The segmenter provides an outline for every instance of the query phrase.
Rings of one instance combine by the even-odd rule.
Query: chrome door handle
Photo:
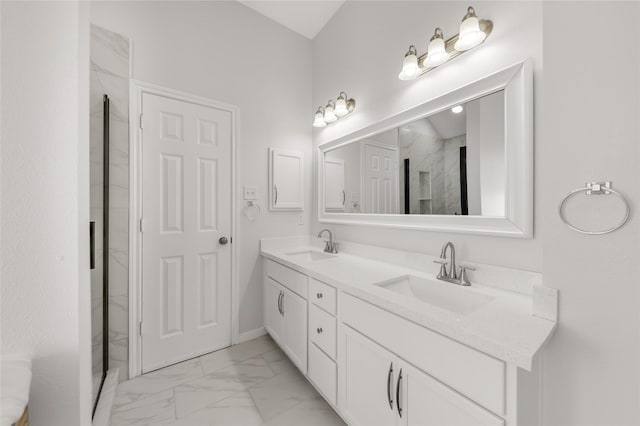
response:
[[[316,299],[321,299],[323,298],[323,294],[321,293],[317,293],[316,297],[318,298]]]
[[[393,402],[392,395],[391,391],[392,381],[393,363],[391,363],[389,368],[387,380],[387,393],[389,405],[391,410],[393,411]]]
[[[278,199],[278,192],[277,187],[278,186],[274,185],[274,205],[277,205]]]
[[[218,241],[220,245],[226,245],[228,243],[228,239],[227,238],[223,236],[224,237],[220,237]]]
[[[402,369],[400,369],[400,370],[396,386],[396,404],[400,418],[402,418],[402,408],[400,405],[400,387],[402,379]]]
[[[343,189],[342,193],[343,197],[342,205],[344,206],[346,202],[346,193]]]
[[[318,330],[316,330],[318,334],[320,334],[324,331],[323,330],[320,326],[319,328],[316,329]]]

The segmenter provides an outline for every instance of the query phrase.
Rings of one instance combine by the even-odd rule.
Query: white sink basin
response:
[[[406,275],[402,277],[375,284],[378,286],[394,292],[462,315],[466,315],[476,310],[486,304],[494,300],[494,297],[487,295],[475,292],[466,287],[459,286],[455,284]]]
[[[289,253],[285,254],[295,260],[301,261],[305,261],[309,262],[322,260],[326,259],[335,258],[336,255],[324,252],[317,251],[313,250],[307,250],[303,251]]]

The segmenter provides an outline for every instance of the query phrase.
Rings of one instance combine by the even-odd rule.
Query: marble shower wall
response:
[[[108,94],[110,105],[109,220],[109,322],[108,326],[109,356],[109,368],[119,368],[120,382],[128,378],[128,226],[129,204],[129,125],[128,120],[129,108],[130,42],[128,38],[99,27],[91,25],[90,119],[91,195],[91,220],[96,221],[96,268],[91,271],[92,301],[92,322],[93,364],[94,373],[102,368],[102,273],[103,269],[102,254],[103,204],[103,95]]]
[[[427,135],[404,128],[399,131],[400,185],[400,207],[404,209],[404,159],[409,158],[410,180],[410,214],[424,214],[426,206],[431,204],[431,208],[426,208],[426,213],[437,214],[444,214],[445,209],[444,190],[445,186],[444,169],[444,150],[442,141],[433,135]],[[421,208],[421,201],[424,206]],[[423,180],[421,184],[421,175]]]
[[[460,147],[466,146],[466,135],[460,135],[443,141],[444,149],[444,161],[445,179],[444,186],[445,208],[445,215],[462,214],[461,203],[460,172]]]

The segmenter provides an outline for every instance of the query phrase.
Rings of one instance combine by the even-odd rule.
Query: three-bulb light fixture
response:
[[[315,114],[315,118],[313,124],[314,127],[324,127],[328,124],[332,123],[349,114],[355,109],[355,99],[349,98],[345,92],[340,92],[340,93],[336,101],[329,100],[325,107],[319,106]]]
[[[443,32],[440,28],[436,28],[434,34],[431,38],[428,47],[427,52],[419,57],[415,46],[411,45],[403,60],[402,70],[398,77],[402,80],[412,80],[458,56],[463,53],[483,43],[492,30],[494,24],[489,20],[479,20],[473,7],[468,7],[467,12],[461,23],[459,33],[445,41]]]

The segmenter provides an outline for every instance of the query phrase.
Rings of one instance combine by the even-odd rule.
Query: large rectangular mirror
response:
[[[319,220],[325,222],[388,226],[527,237],[531,236],[532,208],[532,125],[531,72],[529,63],[525,62],[508,68],[377,124],[319,147]]]

